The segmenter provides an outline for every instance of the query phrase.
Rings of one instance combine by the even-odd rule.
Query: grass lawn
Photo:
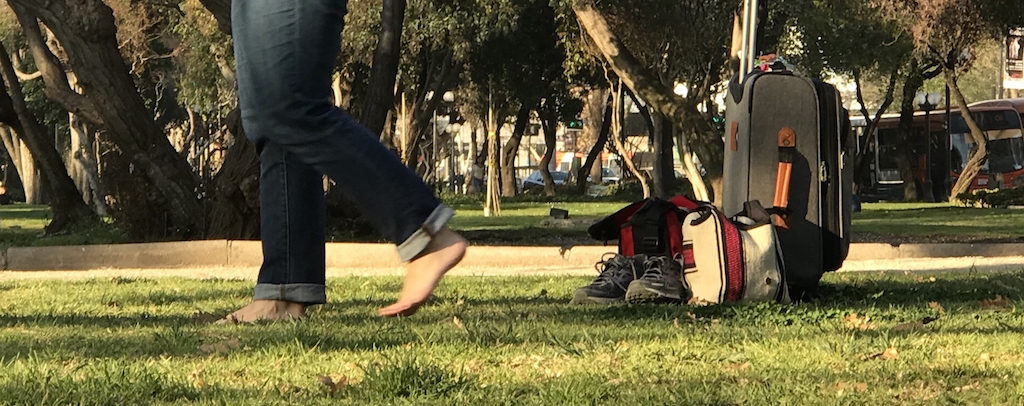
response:
[[[15,204],[0,206],[0,248],[15,246],[50,246],[96,244],[114,243],[126,241],[126,237],[117,232],[112,226],[99,226],[91,230],[72,234],[51,236],[44,238],[40,238],[44,228],[50,222],[51,216],[49,206],[35,205]]]
[[[801,305],[750,304],[699,308],[684,306],[567,306],[572,289],[588,281],[583,278],[537,277],[501,278],[448,278],[429,307],[413,318],[387,321],[373,316],[374,309],[392,300],[400,282],[397,278],[349,278],[329,281],[330,304],[314,309],[309,320],[257,326],[223,326],[207,324],[200,312],[224,313],[244,303],[251,293],[250,281],[111,278],[78,282],[42,281],[0,282],[0,404],[333,404],[540,405],[657,404],[1024,404],[1024,315],[1014,306],[1022,297],[1024,273],[960,274],[828,274],[825,301]]]
[[[968,208],[952,206],[945,203],[930,204],[924,203],[877,203],[864,205],[863,211],[854,215],[853,220],[854,240],[870,241],[877,238],[893,242],[905,242],[991,241],[1014,242],[1024,241],[1024,210],[1018,210],[991,208]]]
[[[625,201],[615,202],[531,203],[503,203],[501,207],[502,217],[485,217],[480,204],[463,204],[453,205],[457,213],[451,222],[451,227],[460,231],[471,241],[483,241],[491,245],[537,245],[590,244],[599,243],[587,236],[586,229],[592,223],[620,209],[629,203]],[[571,219],[579,219],[579,222],[573,221],[565,226],[546,226],[541,223],[548,217],[552,207],[569,210]]]

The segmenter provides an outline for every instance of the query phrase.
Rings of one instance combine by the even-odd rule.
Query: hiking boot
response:
[[[690,293],[683,283],[681,266],[678,261],[666,256],[648,258],[643,265],[644,272],[640,278],[633,281],[629,284],[626,294],[626,301],[631,304],[650,303],[681,303],[689,299]]]
[[[646,257],[641,255],[632,258],[616,254],[612,256],[607,256],[594,266],[600,274],[590,285],[577,289],[570,304],[603,304],[620,302],[625,299],[627,289],[630,284],[639,274],[642,270],[642,265]]]

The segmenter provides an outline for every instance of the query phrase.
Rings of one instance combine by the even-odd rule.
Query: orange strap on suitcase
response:
[[[789,127],[783,127],[778,134],[778,145],[779,159],[776,186],[774,196],[773,206],[784,211],[788,208],[790,185],[793,163],[795,152],[795,141],[796,135],[793,129]],[[773,215],[773,222],[776,226],[784,229],[788,229],[788,219],[782,215]]]

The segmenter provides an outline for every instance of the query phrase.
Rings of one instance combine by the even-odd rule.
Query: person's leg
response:
[[[465,250],[465,240],[443,227],[454,212],[440,203],[429,188],[373,135],[330,102],[330,81],[339,47],[346,2],[339,0],[248,0],[233,2],[233,26],[243,124],[250,137],[258,143],[264,140],[274,143],[303,163],[330,176],[357,205],[365,216],[384,236],[397,243],[400,257],[409,263],[406,281],[397,303],[382,310],[383,315],[410,314],[430,295],[442,275],[460,260]]]
[[[264,141],[257,145],[261,162],[260,179],[261,235],[264,260],[259,275],[252,303],[227,316],[225,320],[233,322],[252,322],[262,320],[296,319],[304,317],[306,306],[325,303],[325,213],[322,175],[311,167],[298,161],[295,157],[274,143]]]

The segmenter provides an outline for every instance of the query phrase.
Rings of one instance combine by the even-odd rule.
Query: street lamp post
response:
[[[941,94],[932,92],[933,93],[919,92],[915,98],[916,103],[925,113],[925,134],[926,148],[924,173],[925,177],[922,185],[923,191],[922,197],[927,201],[935,201],[932,176],[932,153],[933,145],[930,124],[930,112],[936,108],[941,100]]]

